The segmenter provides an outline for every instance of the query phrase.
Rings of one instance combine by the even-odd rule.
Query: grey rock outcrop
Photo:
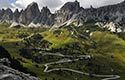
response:
[[[74,15],[78,14],[80,11],[81,10],[84,8],[80,7],[80,3],[77,1],[73,2],[69,2],[65,4],[64,3],[64,7],[63,5],[61,9],[57,11],[56,16],[56,22],[59,23],[63,23],[68,20],[70,20],[73,16]]]
[[[8,59],[4,58],[5,59],[0,59],[0,80],[40,80],[40,79],[35,77],[28,74],[26,74],[17,70],[16,70],[4,65],[3,63],[6,63],[4,62],[8,63],[9,65],[8,61],[9,63]],[[6,62],[6,61],[7,61],[8,62]]]
[[[94,25],[97,25],[99,27],[104,28],[112,32],[118,32],[116,33],[123,32],[125,31],[125,28],[119,25],[118,23],[110,22],[105,23],[101,22],[98,22]]]
[[[106,6],[98,8],[92,8],[92,7],[88,9],[85,9],[80,12],[79,13],[76,18],[79,20],[81,20],[83,22],[91,21],[91,20],[95,21],[110,22],[118,22],[124,24],[125,24],[125,1],[123,2],[122,2],[118,4]]]
[[[11,9],[9,8],[7,8],[4,12],[2,16],[1,21],[5,21],[6,22],[11,23],[11,22],[13,18],[13,13]]]
[[[34,2],[29,5],[28,6],[25,10],[21,12],[21,14],[19,18],[19,22],[26,25],[30,24],[33,20],[34,22],[34,19],[38,17],[40,14],[39,7],[38,9],[38,4]]]
[[[76,20],[78,24],[81,24],[85,22],[89,22],[93,21],[98,22],[111,22],[121,24],[119,25],[125,27],[125,1],[122,2],[117,4],[105,6],[97,8],[90,6],[90,8],[85,9],[81,7],[80,8],[80,4],[77,0],[74,2],[69,2],[65,4],[60,8],[61,9],[57,11],[53,15],[47,7],[42,7],[44,8],[40,11],[38,7],[38,4],[34,2],[29,5],[28,6],[24,11],[23,9],[20,13],[17,9],[14,13],[9,8],[6,10],[0,10],[0,21],[14,21],[28,26],[29,24],[32,28],[32,24],[34,26],[40,25],[39,26],[49,25],[47,26],[52,26],[56,24],[62,24],[70,20]]]
[[[16,9],[13,14],[13,22],[18,22],[19,21],[20,13],[18,9]]]
[[[48,8],[49,7],[43,7],[43,8],[40,13],[40,14],[34,21],[34,23],[40,23],[42,25],[49,25],[49,26],[53,25],[55,20],[53,19],[55,18],[54,14],[52,14]]]
[[[3,9],[1,10],[0,11],[0,22],[4,14],[5,10]]]
[[[60,10],[64,12],[71,12],[75,13],[79,12],[80,7],[80,3],[77,1],[73,2],[69,2],[65,4],[64,5]]]

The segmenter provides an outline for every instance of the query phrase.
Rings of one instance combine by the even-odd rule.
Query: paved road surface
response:
[[[79,55],[81,56],[76,56],[80,59],[73,59],[75,60],[68,59],[64,59],[54,62],[52,62],[44,64],[44,65],[46,68],[45,67],[44,72],[48,73],[54,71],[60,71],[58,70],[63,71],[69,71],[74,72],[80,74],[87,75],[85,76],[90,76],[90,73],[88,73],[80,71],[67,68],[56,68],[48,70],[49,69],[49,65],[58,64],[63,63],[67,63],[75,61],[79,61],[81,59],[86,59],[91,58],[90,55]],[[118,75],[103,75],[95,74],[91,74],[91,76],[101,78],[105,78],[101,80],[112,80],[120,78],[120,76]],[[65,57],[72,57],[74,56],[60,54],[56,53],[58,54],[46,53],[48,54],[43,54],[45,55],[43,56],[48,55],[60,56]]]

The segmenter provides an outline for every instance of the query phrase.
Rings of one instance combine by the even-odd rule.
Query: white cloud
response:
[[[5,8],[12,7],[9,1],[7,0],[0,0],[0,9],[3,8]]]
[[[76,1],[74,0],[16,0],[16,2],[14,3],[10,3],[9,0],[0,0],[0,8],[5,8],[10,7],[14,9],[15,8],[23,9],[26,8],[27,5],[33,2],[33,1],[38,3],[40,9],[44,6],[48,6],[51,10],[53,12],[58,9],[65,3],[69,1]],[[89,5],[93,5],[93,7],[98,7],[106,5],[118,3],[124,0],[77,0],[81,3],[79,4],[85,8],[87,8],[91,6]]]
[[[37,2],[39,6],[40,10],[41,9],[43,8],[41,7],[48,6],[51,10],[53,13],[56,9],[57,11],[57,7],[58,9],[60,5],[64,3],[60,0],[16,0],[16,2],[11,4],[13,7],[21,9],[25,9],[27,6],[28,5],[33,2]]]
[[[102,6],[115,4],[121,2],[125,0],[77,0],[80,1],[82,6],[86,8],[90,7],[91,4],[93,7],[98,7]]]

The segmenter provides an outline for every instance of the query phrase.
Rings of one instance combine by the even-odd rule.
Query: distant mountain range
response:
[[[69,2],[65,4],[57,11],[53,14],[52,14],[48,8],[49,7],[44,7],[40,10],[39,11],[38,4],[34,2],[27,6],[27,8],[23,10],[20,11],[19,12],[17,8],[14,12],[9,8],[5,10],[4,9],[0,10],[0,22],[17,23],[28,26],[52,26],[56,24],[61,24],[69,20],[76,20],[77,24],[78,24],[90,21],[101,22],[111,22],[118,23],[122,26],[124,27],[125,25],[125,1],[122,2],[114,5],[110,5],[98,8],[93,8],[92,6],[89,8],[85,9],[82,7],[80,7],[80,3],[77,1],[73,2]]]

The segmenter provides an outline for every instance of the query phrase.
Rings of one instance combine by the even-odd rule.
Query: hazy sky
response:
[[[57,10],[65,3],[69,1],[72,2],[76,0],[0,0],[0,9],[3,8],[8,8],[9,7],[13,9],[14,10],[16,8],[23,9],[29,4],[33,2],[33,1],[38,3],[40,9],[44,6],[48,6],[51,10],[53,13],[56,9]],[[77,0],[79,1],[81,6],[85,8],[91,7],[89,6],[92,5],[94,7],[98,7],[106,5],[119,3],[120,2],[125,0]]]

